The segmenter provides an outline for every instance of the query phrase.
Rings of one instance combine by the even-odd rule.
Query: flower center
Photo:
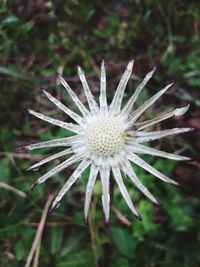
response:
[[[86,143],[89,150],[92,153],[99,156],[112,156],[120,150],[123,145],[124,145],[125,141],[123,136],[124,132],[121,121],[118,118],[110,116],[111,117],[102,117],[98,118],[89,124],[89,125],[86,131]]]

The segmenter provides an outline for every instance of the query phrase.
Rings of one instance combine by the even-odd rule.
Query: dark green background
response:
[[[0,168],[0,180],[26,193],[28,197],[24,199],[6,189],[0,188],[0,266],[7,267],[24,266],[28,254],[35,236],[36,226],[40,219],[47,198],[50,193],[56,194],[72,171],[71,167],[30,192],[30,184],[59,161],[50,163],[36,172],[28,173],[25,169],[43,155],[53,153],[48,150],[19,154],[15,151],[17,146],[42,140],[47,140],[66,136],[66,132],[27,115],[26,109],[30,108],[69,121],[63,113],[57,111],[46,99],[38,87],[42,86],[74,110],[74,105],[61,87],[56,82],[56,71],[63,71],[63,75],[81,98],[85,102],[82,88],[76,74],[76,65],[81,65],[85,70],[93,92],[97,98],[99,90],[99,71],[101,60],[105,59],[108,81],[108,96],[110,101],[122,73],[128,61],[132,58],[136,60],[133,74],[126,91],[125,101],[131,96],[136,86],[150,69],[156,65],[157,72],[140,97],[136,105],[143,103],[147,98],[170,82],[175,81],[175,87],[159,100],[154,107],[146,112],[144,119],[149,118],[171,108],[191,103],[190,109],[184,118],[174,119],[158,125],[158,129],[187,126],[199,126],[200,84],[200,1],[173,0],[97,1],[60,0],[54,1],[39,0],[31,1],[20,0],[12,1],[1,0],[0,5],[0,125],[1,129]],[[200,187],[198,155],[200,147],[197,133],[185,134],[152,143],[152,146],[171,152],[181,150],[182,154],[194,157],[194,161],[178,164],[172,161],[149,157],[143,157],[156,168],[178,181],[184,186],[180,189],[163,183],[135,166],[136,172],[142,181],[161,202],[161,208],[156,208],[150,203],[126,180],[127,187],[134,202],[142,217],[142,222],[136,221],[124,202],[117,187],[114,187],[112,206],[123,214],[130,222],[129,227],[121,222],[112,207],[110,225],[104,226],[101,202],[101,186],[98,180],[91,207],[89,225],[84,225],[83,218],[84,192],[88,175],[86,171],[78,183],[64,197],[60,207],[48,217],[41,244],[39,266],[64,267],[90,266],[109,267],[198,267],[200,262],[199,191]]]

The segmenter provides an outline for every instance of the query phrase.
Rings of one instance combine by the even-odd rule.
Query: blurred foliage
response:
[[[59,138],[70,134],[62,130],[56,129],[33,118],[30,121],[24,108],[32,108],[65,118],[43,97],[38,86],[50,88],[55,96],[62,99],[73,109],[73,105],[57,84],[55,72],[61,71],[68,81],[85,102],[76,74],[76,67],[78,63],[86,69],[88,78],[96,96],[98,95],[98,79],[100,62],[104,58],[107,67],[108,83],[108,95],[110,100],[122,72],[128,60],[133,57],[136,61],[134,71],[126,92],[126,99],[130,96],[142,77],[155,65],[159,68],[157,74],[141,95],[138,105],[146,100],[148,96],[172,80],[176,81],[176,89],[171,91],[145,115],[150,118],[155,114],[180,104],[191,103],[190,113],[185,121],[171,121],[158,127],[185,126],[192,118],[196,118],[199,111],[200,63],[200,4],[194,0],[189,1],[173,0],[164,1],[154,0],[123,0],[103,1],[55,0],[57,1],[39,0],[34,1],[18,0],[12,1],[0,0],[0,79],[1,83],[0,100],[1,143],[0,156],[0,180],[27,194],[25,199],[10,191],[0,187],[0,266],[11,267],[24,266],[48,195],[58,191],[72,170],[68,169],[37,188],[34,192],[30,192],[30,184],[47,169],[27,174],[25,170],[32,161],[40,160],[42,152],[49,154],[49,150],[40,151],[30,154],[19,154],[15,152],[16,146],[40,140],[47,140],[55,137]],[[89,173],[85,172],[77,185],[72,188],[64,198],[59,209],[49,215],[42,239],[39,261],[39,266],[72,267],[84,266],[139,267],[198,267],[200,260],[199,198],[192,192],[199,187],[199,181],[187,191],[162,183],[136,166],[133,166],[138,176],[150,190],[161,202],[161,208],[154,207],[138,192],[127,179],[126,184],[136,206],[143,218],[142,223],[135,220],[120,195],[118,189],[114,187],[113,206],[110,225],[104,226],[101,202],[101,184],[97,182],[90,212],[89,225],[83,223],[83,209],[85,186]],[[173,151],[182,148],[184,153],[193,156],[198,153],[193,140],[182,137],[163,140],[154,145],[160,148]],[[176,163],[166,160],[155,159],[149,156],[145,158],[155,167],[172,177]],[[122,222],[116,209],[122,213],[130,222],[126,225]],[[194,170],[188,179],[193,180]]]

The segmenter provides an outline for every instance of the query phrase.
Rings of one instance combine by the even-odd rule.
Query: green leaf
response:
[[[14,247],[16,256],[18,261],[23,259],[27,254],[27,250],[26,249],[21,241],[18,241],[15,245]]]
[[[118,258],[118,257],[114,259],[112,263],[111,267],[123,267],[121,266],[125,267],[129,267],[130,265],[129,266],[129,261],[125,258],[122,257]]]
[[[52,227],[51,236],[51,250],[52,254],[55,254],[60,251],[63,239],[64,233],[64,228],[60,227],[54,227],[53,229]]]
[[[19,20],[16,16],[12,15],[9,16],[2,21],[2,24],[7,25],[8,24],[12,24],[18,22]]]
[[[90,252],[92,251],[82,249],[80,252],[73,253],[73,254],[68,257],[68,258],[63,261],[58,263],[56,266],[57,267],[75,267],[90,266],[94,266],[94,258],[92,253]]]
[[[127,229],[125,229],[118,227],[113,227],[111,232],[113,241],[115,245],[121,254],[128,257],[131,257],[131,255],[135,247],[136,243],[135,243],[133,238],[130,233]]]
[[[8,75],[17,79],[18,79],[30,82],[34,84],[39,84],[39,80],[34,79],[23,74],[18,72],[12,67],[0,67],[0,73],[2,73]]]

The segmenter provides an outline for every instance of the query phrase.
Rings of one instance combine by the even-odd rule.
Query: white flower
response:
[[[86,168],[90,166],[90,172],[87,184],[85,199],[84,212],[85,220],[87,220],[92,193],[98,174],[100,174],[102,189],[102,199],[103,209],[105,216],[105,221],[109,222],[110,204],[110,198],[109,189],[111,172],[128,206],[135,216],[140,220],[140,216],[135,208],[124,184],[121,172],[125,174],[141,192],[155,204],[159,204],[155,198],[141,182],[136,175],[130,163],[134,163],[160,179],[171,184],[178,185],[176,182],[154,168],[137,155],[140,154],[149,154],[155,156],[176,160],[187,160],[190,158],[165,152],[145,146],[143,143],[151,141],[176,134],[187,132],[193,130],[193,128],[175,128],[166,130],[149,132],[145,131],[148,127],[171,117],[183,115],[188,109],[189,105],[172,111],[149,120],[142,122],[137,122],[143,113],[162,95],[173,85],[168,85],[154,95],[142,105],[134,110],[134,105],[138,96],[155,72],[155,68],[150,72],[146,76],[142,82],[137,88],[126,104],[122,108],[122,101],[126,85],[131,75],[134,62],[132,59],[129,63],[120,81],[110,105],[107,104],[106,89],[106,78],[104,62],[102,62],[101,69],[100,87],[99,106],[90,91],[90,90],[84,74],[80,67],[78,67],[78,75],[80,79],[89,105],[89,110],[85,107],[64,79],[59,75],[60,82],[64,87],[78,108],[82,115],[79,115],[68,108],[58,100],[44,90],[44,92],[48,99],[60,109],[73,119],[75,123],[68,123],[61,121],[31,110],[28,112],[40,119],[70,131],[74,133],[73,137],[69,137],[28,145],[24,148],[30,150],[47,147],[60,147],[67,148],[62,151],[52,155],[31,166],[28,170],[38,169],[42,165],[52,160],[67,155],[67,159],[40,177],[31,187],[42,183],[54,175],[73,164],[79,162],[78,166],[68,179],[56,197],[52,204],[52,209],[58,207],[61,200],[65,194],[81,175]]]

